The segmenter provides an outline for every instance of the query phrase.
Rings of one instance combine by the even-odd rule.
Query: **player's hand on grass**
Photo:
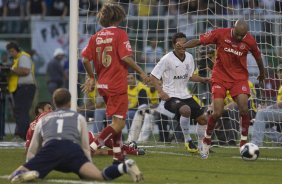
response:
[[[94,90],[95,84],[95,79],[93,78],[87,78],[84,84],[83,83],[81,87],[82,91],[82,92],[87,93],[88,93]]]

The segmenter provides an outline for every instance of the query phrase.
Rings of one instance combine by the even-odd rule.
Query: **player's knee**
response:
[[[222,112],[220,111],[213,111],[213,114],[212,115],[214,120],[216,120],[220,118],[222,114]]]
[[[248,109],[244,109],[240,110],[240,115],[247,115],[248,113]]]
[[[207,123],[207,117],[205,115],[201,115],[201,116],[197,118],[197,121],[199,125],[206,125]]]
[[[179,111],[180,115],[184,116],[185,117],[190,117],[191,113],[191,109],[190,108],[188,105],[183,105],[183,106],[179,108]]]

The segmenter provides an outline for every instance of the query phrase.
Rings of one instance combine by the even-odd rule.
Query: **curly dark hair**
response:
[[[176,40],[179,38],[187,38],[185,34],[181,32],[177,32],[179,33],[175,33],[172,37],[172,44],[175,45],[176,44]]]
[[[123,7],[116,3],[109,1],[110,2],[105,3],[101,9],[99,11],[97,15],[97,19],[100,24],[104,27],[108,27],[114,25],[114,24],[118,24],[123,21],[126,17],[126,14],[124,9],[123,8]]]
[[[18,52],[20,51],[20,49],[17,43],[13,42],[9,42],[6,46],[6,48],[7,50],[14,49]]]

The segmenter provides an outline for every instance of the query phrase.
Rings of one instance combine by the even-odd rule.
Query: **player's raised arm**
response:
[[[188,41],[183,44],[178,42],[176,43],[176,47],[177,49],[184,48],[193,48],[197,46],[201,45],[201,43],[199,39],[193,39]]]
[[[146,84],[150,82],[150,76],[149,78],[145,72],[144,72],[140,66],[138,66],[131,56],[127,56],[121,59],[126,62],[128,66],[129,66],[139,74],[144,82],[145,84],[146,82]]]

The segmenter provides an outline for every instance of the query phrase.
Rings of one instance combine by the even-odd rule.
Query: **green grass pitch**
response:
[[[145,156],[128,156],[136,161],[143,172],[145,180],[140,183],[153,184],[180,184],[184,183],[199,184],[237,184],[241,183],[246,184],[278,184],[282,183],[282,148],[272,149],[260,149],[260,158],[255,161],[243,161],[240,157],[238,148],[211,148],[215,153],[210,154],[209,158],[205,160],[201,159],[197,154],[192,155],[185,152],[183,145],[176,145],[173,144],[161,147],[146,147],[147,152]],[[16,168],[25,161],[24,149],[18,148],[0,148],[0,183],[4,184],[8,183],[7,176]],[[76,175],[72,174],[67,174],[56,172],[51,172],[44,180],[40,180],[32,183],[48,184],[67,183],[87,184],[100,182],[80,181]],[[111,164],[112,160],[110,156],[93,156],[93,162],[101,169],[110,164]],[[116,180],[108,182],[106,183],[132,183],[131,179],[125,175]]]

